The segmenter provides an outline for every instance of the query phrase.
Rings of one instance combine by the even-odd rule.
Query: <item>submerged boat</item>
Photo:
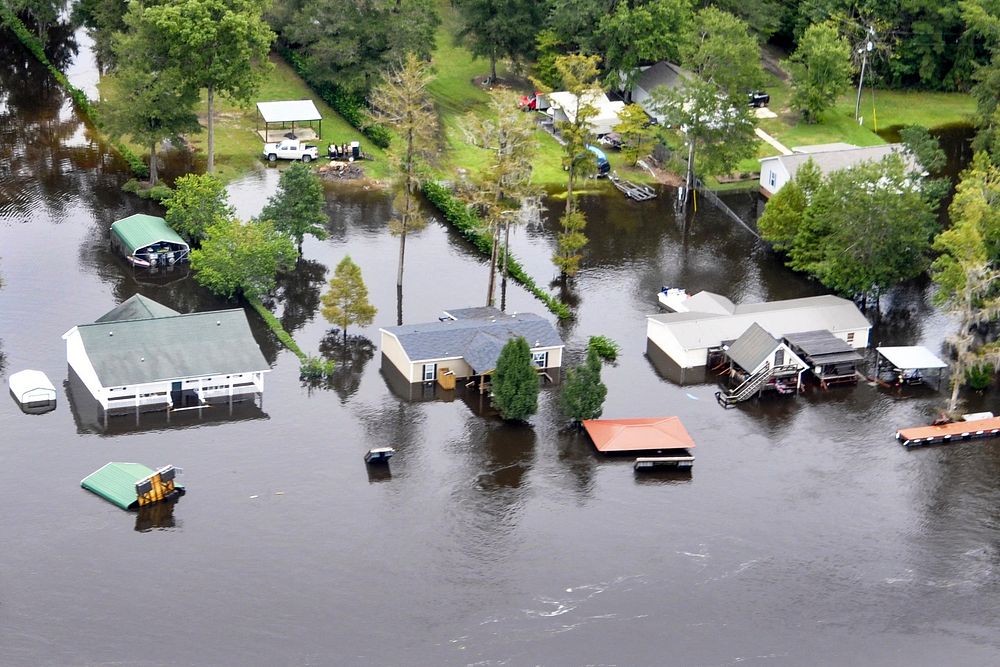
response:
[[[658,300],[664,306],[674,312],[683,312],[687,310],[682,303],[691,297],[684,288],[672,288],[664,285],[658,294]]]
[[[127,255],[126,258],[127,261],[134,266],[144,268],[150,267],[150,262],[144,259],[137,257],[133,255]]]
[[[389,459],[395,454],[395,450],[390,447],[371,448],[364,456],[365,464],[388,463]]]

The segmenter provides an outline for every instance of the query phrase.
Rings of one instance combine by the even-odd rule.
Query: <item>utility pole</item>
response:
[[[873,51],[874,45],[875,32],[873,27],[868,26],[867,31],[867,41],[856,51],[862,55],[862,64],[859,78],[859,82],[856,103],[855,119],[859,124],[861,123],[860,112],[860,106],[863,83],[866,67],[868,53]]]

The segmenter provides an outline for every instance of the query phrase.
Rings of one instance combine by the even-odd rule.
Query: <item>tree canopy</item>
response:
[[[604,83],[614,89],[629,90],[638,74],[638,65],[645,63],[653,63],[664,59],[676,62],[679,57],[679,44],[683,35],[689,30],[692,14],[689,0],[649,0],[645,2],[620,2],[616,4],[614,11],[601,18],[597,34],[603,45],[603,63],[606,74]]]
[[[228,197],[224,184],[216,177],[210,174],[187,174],[176,179],[174,189],[163,201],[166,208],[165,220],[170,227],[196,245],[205,238],[210,227],[230,219],[234,214],[234,209],[228,202]]]
[[[457,36],[467,44],[474,55],[486,58],[490,61],[490,82],[497,79],[497,60],[506,59],[517,65],[522,57],[532,55],[536,35],[542,22],[545,4],[534,0],[453,0],[459,12],[461,23]]]
[[[251,299],[258,299],[274,289],[278,271],[294,265],[297,254],[292,241],[285,235],[277,231],[269,221],[243,223],[239,219],[231,218],[216,222],[207,229],[207,236],[200,247],[191,251],[191,264],[195,272],[195,280],[214,294],[228,298],[242,295]]]
[[[852,52],[850,44],[838,34],[836,23],[831,22],[810,25],[799,42],[798,48],[789,60],[789,65],[792,75],[793,94],[792,103],[795,108],[801,111],[808,122],[815,122],[822,113],[834,105],[838,97],[849,86],[852,69]]]
[[[560,394],[560,407],[565,416],[576,422],[588,419],[596,419],[601,416],[607,392],[607,388],[601,380],[601,373],[602,363],[597,350],[593,347],[588,347],[587,357],[584,363],[574,368],[569,369]]]
[[[694,73],[704,81],[712,84],[728,98],[744,107],[747,92],[760,87],[764,79],[760,58],[759,44],[744,21],[729,13],[713,7],[706,7],[695,14],[690,30],[686,33],[680,47],[681,64]]]
[[[308,234],[322,240],[328,236],[325,226],[329,220],[325,210],[325,197],[322,182],[309,166],[300,162],[295,162],[281,173],[277,192],[269,198],[260,215],[261,219],[270,220],[278,231],[287,235],[296,242],[300,255],[304,236]]]
[[[540,383],[536,369],[532,362],[531,350],[525,338],[517,337],[508,341],[504,346],[498,359],[496,368],[491,378],[492,394],[491,403],[499,412],[502,419],[514,421],[524,421],[537,411],[537,402],[540,389]]]

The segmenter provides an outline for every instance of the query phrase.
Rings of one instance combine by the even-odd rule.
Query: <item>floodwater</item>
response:
[[[182,312],[224,307],[181,274],[151,280],[134,274],[107,248],[108,225],[128,213],[155,209],[119,191],[127,175],[30,58],[9,45],[0,47],[0,338],[6,373],[40,368],[59,386],[59,408],[44,415],[23,415],[12,400],[0,400],[0,536],[0,663],[7,665],[988,665],[1000,663],[1000,440],[907,451],[891,437],[897,427],[923,423],[941,406],[941,392],[900,395],[862,385],[724,409],[715,404],[713,384],[676,385],[645,357],[645,316],[657,312],[656,290],[664,284],[719,291],[737,302],[818,294],[817,286],[789,272],[744,230],[705,205],[685,232],[674,219],[668,191],[654,203],[632,204],[614,193],[586,198],[591,244],[572,292],[578,317],[561,328],[572,360],[578,360],[589,335],[606,334],[622,344],[620,361],[605,368],[607,418],[679,414],[698,445],[696,467],[690,476],[635,476],[628,460],[601,459],[579,433],[563,430],[551,389],[528,426],[504,425],[484,410],[478,395],[438,398],[387,383],[377,349],[378,325],[395,324],[395,241],[386,230],[389,202],[379,192],[329,189],[330,239],[306,241],[302,266],[278,290],[273,307],[306,351],[322,350],[343,362],[332,387],[311,389],[298,383],[296,359],[250,316],[271,367],[261,405],[164,416],[117,417],[104,426],[68,380],[62,333],[94,319],[137,291]],[[407,242],[404,313],[407,322],[428,320],[447,307],[479,305],[485,296],[485,262],[444,226],[434,221]],[[111,460],[180,465],[189,493],[176,504],[148,514],[126,513],[79,488],[79,479]],[[316,311],[323,283],[346,253],[359,263],[379,313],[375,325],[353,330],[346,350]],[[875,340],[940,348],[949,323],[929,306],[927,286],[915,283],[888,296]],[[553,222],[517,231],[512,248],[539,281],[552,278]],[[276,170],[263,168],[230,189],[241,215],[254,215],[276,183]],[[395,446],[391,475],[369,475],[361,459],[368,447]],[[544,311],[523,289],[512,287],[509,309]],[[970,409],[996,409],[993,393],[972,400]],[[752,209],[753,200],[738,198],[734,207]]]

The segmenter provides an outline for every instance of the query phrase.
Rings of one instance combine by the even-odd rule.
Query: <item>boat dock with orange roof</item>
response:
[[[912,447],[946,443],[983,438],[997,437],[1000,433],[1000,417],[993,417],[991,413],[983,413],[975,415],[966,415],[967,420],[935,425],[914,427],[897,430],[896,437],[905,447]]]

